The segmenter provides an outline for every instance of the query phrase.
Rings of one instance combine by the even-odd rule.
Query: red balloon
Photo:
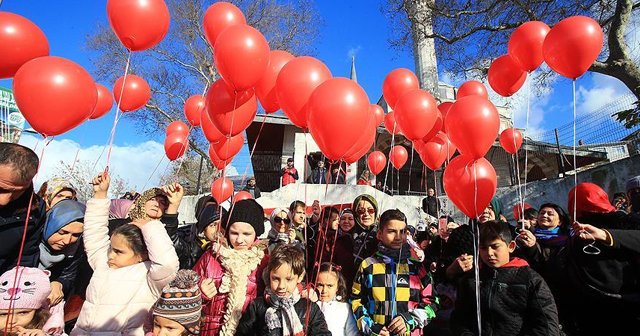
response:
[[[144,79],[135,75],[127,75],[121,77],[115,82],[113,90],[114,97],[117,103],[119,102],[119,107],[121,111],[126,112],[134,111],[146,105],[151,96],[150,87]],[[124,84],[124,91],[123,88],[123,82]],[[122,100],[120,99],[122,94]]]
[[[375,116],[371,114],[368,114],[368,120],[367,124],[363,129],[360,136],[357,141],[353,144],[352,148],[344,155],[344,160],[347,164],[351,164],[358,161],[361,158],[367,153],[368,153],[375,141],[376,132],[375,121]]]
[[[89,119],[96,119],[101,117],[108,113],[111,109],[113,105],[113,98],[111,93],[108,88],[100,84],[96,83],[97,97],[97,102],[95,107]]]
[[[495,170],[489,161],[483,158],[476,160],[470,157],[464,155],[460,155],[452,160],[444,171],[443,178],[443,184],[445,192],[451,201],[464,213],[469,217],[474,218],[481,214],[488,205],[495,194],[497,186],[497,178]]]
[[[381,106],[380,106],[376,104],[370,104],[371,108],[370,109],[372,114],[374,114],[375,118],[375,126],[376,128],[382,124],[385,118],[385,114],[384,111]]]
[[[446,133],[440,133],[438,136],[443,139],[444,139],[445,142],[444,147],[446,148],[447,154],[447,159],[451,159],[456,152],[457,151],[457,147],[452,143],[450,139]]]
[[[408,157],[408,153],[407,151],[403,146],[399,145],[394,145],[389,154],[389,157],[392,164],[395,168],[399,170],[404,166],[407,161]]]
[[[200,126],[201,122],[201,115],[204,110],[205,106],[205,100],[204,96],[200,95],[193,95],[188,98],[185,103],[184,106],[185,117],[190,124],[195,127]]]
[[[395,113],[396,112],[392,111],[385,115],[384,122],[384,126],[387,131],[391,134],[397,134],[395,135],[401,134],[401,132],[400,128],[397,123],[395,117]]]
[[[454,102],[444,102],[438,105],[438,110],[441,112],[443,123],[442,129],[446,132],[446,125],[444,124],[444,120],[446,120],[446,118],[447,114],[452,106],[453,106]]]
[[[496,139],[498,135],[500,124],[500,119],[496,107],[488,100],[479,96],[472,95],[459,99],[450,110],[445,121],[447,132],[451,140],[460,150],[463,154],[475,159],[483,157],[488,151]]]
[[[408,92],[420,88],[419,81],[415,74],[411,70],[404,68],[399,68],[390,72],[384,79],[382,89],[384,98],[389,107],[394,110],[396,103],[400,98],[403,95]]]
[[[211,189],[211,193],[214,198],[218,203],[222,203],[231,197],[234,191],[234,187],[233,182],[229,179],[225,177],[221,177],[212,183]]]
[[[49,45],[46,37],[44,33],[39,27],[29,20],[19,15],[7,12],[0,12],[0,56],[0,79],[13,77],[20,67],[27,62],[36,58],[49,55]]]
[[[431,141],[425,142],[421,147],[421,151],[419,151],[420,157],[424,164],[428,167],[433,170],[439,169],[447,158],[446,137],[443,132],[434,137]]]
[[[94,81],[87,71],[77,64],[64,58],[49,56],[44,56],[29,61],[22,66],[14,76],[13,85],[13,93],[18,107],[32,128],[46,136],[53,136],[61,134],[79,125],[92,114],[97,102],[98,95]]]
[[[332,78],[319,85],[309,99],[309,109],[308,122],[309,130],[318,146],[328,159],[336,161],[344,157],[361,136],[361,132],[353,132],[354,128],[358,127],[362,128],[367,126],[370,120],[369,110],[370,106],[366,92],[355,82],[346,78]]]
[[[233,203],[243,200],[249,199],[253,199],[252,195],[248,192],[243,190],[236,193],[233,198]]]
[[[226,138],[216,143],[211,143],[210,145],[216,153],[218,158],[225,161],[229,160],[235,156],[241,149],[244,144],[244,138],[243,134],[239,134],[230,138]]]
[[[172,134],[177,134],[186,137],[188,137],[190,131],[189,126],[187,126],[184,122],[180,121],[172,121],[167,127],[165,131],[165,135],[168,136]]]
[[[431,94],[423,90],[418,89],[407,92],[397,101],[394,112],[395,119],[402,132],[408,139],[413,140],[421,139],[428,134],[435,124],[438,112],[437,103]]]
[[[183,156],[188,148],[188,143],[187,136],[183,134],[177,133],[171,133],[166,136],[164,146],[166,155],[169,160],[173,161]]]
[[[438,110],[435,112],[437,113],[435,122],[433,126],[429,132],[421,139],[426,142],[432,140],[439,132],[443,130],[443,120],[441,112]]]
[[[169,30],[170,20],[169,9],[163,0],[108,0],[107,5],[107,12],[109,21],[113,31],[124,46],[131,51],[140,51],[149,49],[157,45],[165,36]]]
[[[203,30],[206,38],[210,45],[213,47],[220,33],[228,27],[235,25],[246,25],[246,20],[241,10],[234,5],[228,2],[224,2],[217,2],[211,5],[206,11],[203,18]]]
[[[386,158],[384,154],[380,151],[374,151],[368,155],[367,161],[369,169],[374,175],[377,175],[381,173],[384,169],[386,165]]]
[[[512,59],[509,55],[503,55],[494,60],[490,66],[488,72],[488,82],[494,91],[504,97],[508,97],[516,93],[524,84],[527,76],[527,73],[520,68]]]
[[[211,143],[217,143],[226,138],[224,134],[220,132],[210,119],[209,114],[207,113],[201,113],[201,126],[204,134],[207,140]]]
[[[316,88],[321,84],[332,77],[330,70],[320,61],[312,57],[306,56],[297,57],[290,61],[281,69],[276,81],[276,91],[279,104],[283,111],[291,121],[295,125],[303,129],[307,128],[307,104],[311,95]]]
[[[543,43],[547,35],[550,30],[549,26],[542,22],[538,21],[531,21],[524,23],[511,34],[508,44],[508,54],[519,67],[526,72],[530,72],[538,68],[543,63]]]
[[[458,90],[456,98],[459,99],[463,97],[469,96],[473,95],[483,97],[484,99],[488,99],[488,93],[486,87],[480,82],[474,80],[470,80],[462,84]]]
[[[269,45],[265,38],[259,31],[252,27],[247,25],[232,25],[220,33],[215,43],[214,50],[214,60],[218,71],[223,79],[236,91],[242,91],[252,88],[262,77],[269,64]]]
[[[257,111],[257,101],[253,89],[234,93],[223,79],[218,79],[209,89],[206,96],[206,106],[209,117],[218,130],[227,136],[234,136],[244,131],[253,121]]]
[[[208,152],[211,160],[214,166],[219,170],[225,169],[224,168],[229,162],[229,160],[222,160],[219,158],[212,145],[210,144]]]
[[[574,80],[584,74],[595,61],[600,53],[603,45],[603,32],[598,22],[589,17],[581,16],[572,16],[561,21],[552,28],[545,39],[543,46],[543,51],[544,59],[551,69],[563,76]]]
[[[257,83],[255,88],[257,96],[266,113],[273,113],[280,109],[280,106],[278,102],[276,91],[276,83],[277,77],[282,68],[291,60],[295,57],[286,51],[276,50],[271,50],[269,57],[269,65],[266,70],[260,81]]]
[[[514,128],[508,128],[503,131],[500,136],[500,143],[505,151],[511,154],[516,154],[520,148],[523,142],[523,135],[518,129]]]

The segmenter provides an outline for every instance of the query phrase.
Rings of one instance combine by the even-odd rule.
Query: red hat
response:
[[[615,207],[610,204],[608,195],[604,190],[597,185],[592,183],[580,183],[569,192],[569,201],[568,205],[569,213],[573,217],[574,202],[576,205],[576,217],[574,220],[581,217],[586,213],[607,213],[616,211]]]

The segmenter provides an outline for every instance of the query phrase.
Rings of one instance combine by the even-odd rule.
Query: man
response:
[[[298,172],[296,168],[294,168],[294,162],[293,158],[288,158],[286,167],[282,168],[282,185],[283,187],[289,184],[294,183],[299,177]]]
[[[389,189],[386,185],[384,187],[381,181],[377,181],[376,184],[376,189],[385,193],[391,195],[391,191]]]
[[[339,166],[333,166],[332,169],[330,177],[331,184],[346,184],[346,178],[344,169],[342,168],[338,165]]]
[[[24,242],[24,247],[20,261],[20,266],[38,267],[39,253],[39,245],[45,221],[45,208],[44,201],[34,193],[32,180],[37,172],[39,160],[36,154],[28,148],[17,144],[7,143],[0,143],[0,274],[14,267],[17,263],[26,221],[26,234]],[[27,222],[27,212],[29,217]]]
[[[428,196],[423,199],[422,202],[422,210],[427,214],[433,217],[438,218],[438,211],[441,207],[440,201],[435,197],[435,192],[433,188],[429,188],[427,194],[428,192]]]
[[[313,184],[326,184],[327,182],[326,175],[327,177],[327,170],[324,165],[324,160],[323,162],[322,160],[317,162],[317,167],[313,169],[311,174],[309,177],[309,182]]]
[[[640,213],[640,175],[632,178],[627,181],[626,186],[626,190],[630,205],[630,213]]]
[[[261,193],[260,189],[256,186],[256,181],[255,177],[251,177],[247,182],[247,184],[243,190],[249,192],[255,200],[256,199],[260,197],[261,197]]]

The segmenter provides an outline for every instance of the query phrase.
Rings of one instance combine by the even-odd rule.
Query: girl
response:
[[[193,268],[200,277],[200,288],[203,295],[204,306],[201,332],[202,336],[234,335],[240,318],[248,305],[255,298],[262,295],[264,288],[261,277],[262,272],[269,258],[265,253],[266,243],[257,243],[256,237],[264,233],[264,213],[262,208],[253,198],[236,202],[231,209],[222,219],[222,226],[225,232],[229,247],[221,246],[216,254],[210,250],[204,253]]]
[[[353,314],[351,310],[351,306],[348,302],[346,282],[340,271],[340,266],[330,263],[325,262],[320,265],[316,288],[318,290],[319,300],[317,303],[324,314],[329,329],[333,336],[338,336],[342,335],[349,336],[357,336],[359,334]]]
[[[93,179],[94,197],[88,201],[85,217],[84,245],[89,264],[94,272],[86,292],[86,299],[71,335],[83,335],[97,333],[104,335],[144,335],[144,331],[151,331],[151,325],[148,318],[151,308],[158,298],[164,286],[174,278],[178,269],[178,258],[163,224],[159,220],[142,219],[117,227],[110,239],[108,235],[108,213],[110,202],[107,196],[110,180],[109,174],[105,172]],[[157,204],[151,204],[148,210],[157,212]]]
[[[201,294],[198,287],[198,274],[191,270],[180,270],[173,281],[168,286],[164,288],[161,296],[153,307],[153,333],[148,336],[178,336],[199,335],[201,318],[202,303]]]
[[[64,326],[63,315],[63,303],[49,308],[48,297],[51,291],[49,280],[50,271],[26,267],[12,268],[0,276],[0,328],[7,331],[7,335],[32,336],[61,335]]]

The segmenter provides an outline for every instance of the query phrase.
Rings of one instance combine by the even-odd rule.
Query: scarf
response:
[[[270,288],[266,289],[265,299],[270,307],[266,310],[265,317],[266,324],[270,332],[276,329],[282,329],[282,336],[303,336],[305,335],[303,326],[295,310],[294,306],[300,299],[300,294],[296,286],[292,295],[286,298],[278,297]]]
[[[220,332],[221,336],[229,336],[234,335],[239,321],[242,315],[242,311],[247,294],[247,288],[249,276],[260,264],[264,256],[264,246],[261,244],[252,246],[249,250],[237,250],[221,246],[218,252],[220,262],[225,271],[218,289],[218,293],[227,293],[227,302],[223,319],[222,328]]]
[[[129,211],[133,203],[133,200],[119,199],[113,199],[110,204],[109,211],[109,219],[124,219],[128,217]]]
[[[545,229],[538,227],[536,227],[533,233],[537,240],[541,245],[550,246],[565,246],[568,236],[560,232],[560,226],[558,226],[553,229]]]
[[[408,260],[411,256],[411,248],[409,244],[405,242],[400,249],[395,249],[389,248],[385,246],[381,243],[378,244],[378,255],[382,256],[385,263],[391,261],[397,264],[402,261]]]
[[[46,242],[41,242],[39,246],[40,253],[39,262],[38,268],[43,270],[48,269],[54,265],[62,261],[68,257],[68,255],[72,255],[75,253],[78,244],[74,244],[68,247],[63,251],[52,251],[49,247]],[[67,254],[64,252],[70,252]]]

